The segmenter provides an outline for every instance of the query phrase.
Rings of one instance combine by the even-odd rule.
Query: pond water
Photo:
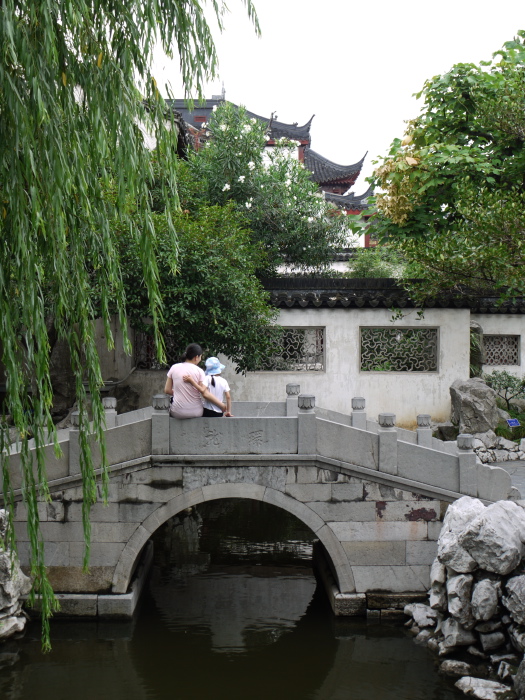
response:
[[[118,700],[451,700],[465,697],[453,687],[453,682],[439,675],[434,657],[427,649],[417,646],[401,624],[371,624],[362,619],[333,618],[328,602],[311,569],[311,533],[288,514],[265,504],[233,500],[206,504],[166,523],[155,535],[155,560],[145,595],[135,618],[128,622],[52,621],[52,653],[41,653],[38,622],[30,625],[24,638],[0,646],[0,699],[5,700],[91,700],[95,698]]]

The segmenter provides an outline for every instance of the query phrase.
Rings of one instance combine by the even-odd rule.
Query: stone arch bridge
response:
[[[224,498],[245,498],[266,502],[292,513],[316,534],[320,556],[318,568],[337,615],[363,614],[380,595],[402,600],[423,596],[429,587],[429,571],[436,552],[436,543],[447,504],[465,494],[478,497],[487,503],[518,496],[506,471],[477,463],[470,436],[459,436],[457,443],[444,443],[432,437],[429,415],[418,416],[417,432],[396,428],[394,414],[380,414],[378,423],[367,419],[364,398],[354,398],[349,416],[314,407],[315,398],[299,394],[299,385],[288,385],[284,402],[234,402],[234,418],[179,420],[168,417],[168,396],[155,395],[152,407],[117,416],[114,399],[106,398],[106,441],[110,475],[108,504],[97,503],[92,510],[92,538],[90,571],[82,572],[84,548],[78,428],[58,432],[63,455],[57,460],[52,444],[44,448],[52,502],[38,504],[45,545],[45,560],[54,589],[61,594],[63,612],[82,615],[131,616],[151,557],[151,536],[166,520],[199,503]],[[18,490],[15,523],[21,565],[28,565],[27,515]],[[10,456],[12,485],[20,490],[19,455],[14,447]],[[97,444],[91,444],[96,465],[100,458]]]

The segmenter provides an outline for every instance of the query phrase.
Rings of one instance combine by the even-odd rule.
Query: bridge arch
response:
[[[255,484],[224,483],[201,487],[174,497],[154,511],[135,531],[127,543],[121,554],[114,573],[112,588],[113,594],[123,594],[127,592],[137,560],[144,546],[156,530],[170,518],[178,514],[185,509],[209,501],[230,498],[239,498],[255,500],[268,503],[279,507],[295,516],[314,532],[324,546],[333,566],[339,588],[342,593],[355,593],[355,585],[353,575],[344,549],[332,530],[319,515],[306,504],[272,488]]]

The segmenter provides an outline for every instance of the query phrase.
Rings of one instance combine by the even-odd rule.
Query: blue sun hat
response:
[[[206,367],[205,374],[208,375],[215,375],[220,374],[226,367],[215,357],[209,357],[205,363]]]

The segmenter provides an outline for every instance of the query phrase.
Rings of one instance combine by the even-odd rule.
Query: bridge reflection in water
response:
[[[155,562],[142,605],[132,622],[106,623],[56,621],[53,625],[53,652],[48,655],[41,654],[38,624],[30,630],[29,636],[9,646],[13,665],[0,667],[0,696],[15,700],[55,700],[59,698],[129,700],[311,700],[428,700],[454,700],[463,697],[446,678],[439,677],[427,649],[417,647],[401,625],[371,625],[363,621],[334,619],[322,588],[316,588],[309,558],[311,533],[292,517],[270,506],[238,499],[203,505],[166,524],[155,536]]]

